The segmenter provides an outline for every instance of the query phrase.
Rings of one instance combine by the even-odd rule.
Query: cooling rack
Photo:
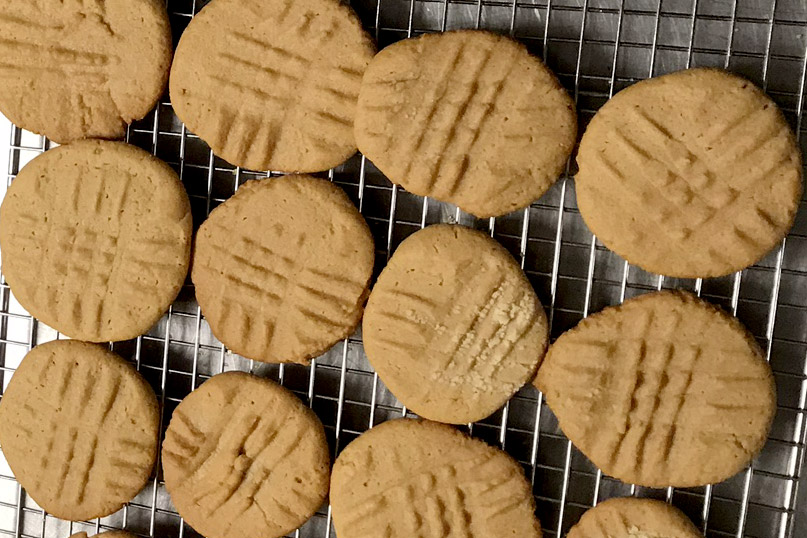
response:
[[[474,435],[503,448],[522,463],[532,485],[545,536],[563,536],[589,506],[612,496],[634,495],[666,499],[685,511],[708,536],[807,537],[807,505],[804,472],[807,396],[807,213],[803,203],[794,229],[784,242],[757,265],[725,278],[703,280],[666,279],[631,266],[596,242],[577,212],[571,166],[549,193],[529,208],[501,218],[478,220],[448,205],[418,197],[390,184],[371,163],[359,155],[325,175],[345,189],[363,213],[375,235],[379,271],[396,246],[410,233],[435,222],[458,222],[488,231],[520,260],[548,312],[553,339],[594,310],[661,287],[689,289],[735,313],[756,336],[775,372],[779,394],[778,411],[768,444],[749,469],[721,484],[699,488],[655,490],[623,484],[599,473],[565,438],[538,391],[530,387],[521,390],[500,412],[467,428]],[[807,53],[807,2],[798,0],[357,0],[351,3],[381,46],[424,32],[480,27],[516,37],[549,64],[576,100],[583,125],[613,93],[638,80],[691,66],[723,66],[758,83],[780,104],[805,148],[803,116]],[[167,314],[147,335],[112,347],[132,362],[154,387],[162,406],[163,428],[179,400],[208,377],[224,370],[248,370],[277,380],[308,402],[324,423],[334,455],[365,429],[406,412],[372,372],[363,351],[360,333],[340,343],[307,367],[262,365],[229,353],[212,335],[196,304],[190,283]],[[123,528],[146,537],[198,536],[176,513],[158,475],[132,503],[112,516],[90,522],[68,523],[47,515],[22,490],[0,457],[0,534],[17,538],[63,538],[74,532]],[[272,175],[237,169],[219,159],[175,117],[166,95],[153,112],[130,128],[126,139],[172,164],[190,193],[196,225],[246,181]],[[24,354],[35,345],[61,336],[30,317],[17,303],[4,280],[0,289],[0,377],[4,389]],[[51,146],[47,140],[12,126],[10,134],[8,184],[25,163]],[[167,0],[175,40],[207,0]],[[335,537],[326,505],[292,537]]]

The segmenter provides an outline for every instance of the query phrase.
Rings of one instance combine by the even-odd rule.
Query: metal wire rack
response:
[[[637,495],[666,499],[684,510],[708,536],[807,537],[807,502],[797,494],[804,477],[807,406],[807,210],[802,206],[793,232],[766,259],[740,273],[719,279],[689,280],[663,278],[632,267],[600,245],[584,225],[577,211],[571,168],[551,191],[528,209],[497,219],[478,220],[450,206],[420,198],[390,184],[371,163],[359,155],[326,175],[350,194],[375,233],[380,267],[405,236],[430,223],[453,221],[487,230],[520,260],[549,313],[553,338],[590,313],[634,295],[661,288],[688,288],[735,313],[756,334],[776,374],[780,404],[768,445],[749,470],[721,484],[701,488],[654,490],[626,485],[601,474],[564,437],[538,391],[526,387],[493,417],[468,427],[473,434],[503,448],[520,461],[532,482],[539,515],[547,536],[563,536],[587,508],[610,496]],[[742,74],[763,87],[780,104],[805,147],[803,116],[807,60],[807,3],[800,0],[357,0],[351,3],[381,47],[417,33],[459,28],[486,28],[518,38],[551,66],[576,100],[583,124],[615,92],[635,81],[690,66],[720,66]],[[187,284],[168,313],[146,336],[113,345],[114,350],[131,360],[156,389],[166,423],[178,402],[207,377],[223,370],[240,369],[275,378],[310,404],[325,424],[334,454],[367,428],[405,412],[370,369],[357,333],[314,361],[310,367],[261,365],[228,353],[212,335]],[[66,523],[46,514],[22,490],[0,457],[0,534],[19,538],[63,538],[74,532],[122,528],[143,536],[197,536],[176,514],[159,475],[121,512],[94,522]],[[126,138],[175,166],[190,195],[197,225],[245,181],[268,175],[234,168],[218,158],[174,116],[167,95],[148,117],[132,126]],[[17,303],[4,280],[0,289],[0,376],[3,388],[30,347],[61,335],[30,317]],[[7,186],[23,165],[50,146],[47,140],[12,126]],[[175,39],[207,0],[167,0]],[[327,506],[292,536],[307,538],[335,536]]]

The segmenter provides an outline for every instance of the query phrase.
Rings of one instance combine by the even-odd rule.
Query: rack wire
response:
[[[600,473],[566,440],[539,392],[524,387],[500,412],[467,428],[474,435],[505,449],[522,464],[531,481],[545,536],[563,536],[587,508],[611,496],[635,495],[666,499],[685,511],[707,536],[807,537],[807,505],[803,494],[807,401],[807,210],[802,206],[793,230],[783,243],[758,264],[732,276],[701,281],[665,278],[634,268],[603,247],[586,228],[576,208],[572,166],[544,197],[525,210],[501,218],[478,220],[449,205],[417,197],[389,183],[370,161],[358,155],[326,176],[344,188],[361,210],[374,233],[380,267],[404,238],[427,224],[454,221],[487,230],[519,259],[549,313],[553,339],[590,313],[638,294],[661,288],[687,288],[735,313],[758,338],[775,372],[779,394],[778,411],[767,446],[749,469],[721,484],[699,488],[655,490],[623,484]],[[611,95],[637,80],[692,66],[723,66],[758,83],[779,103],[805,147],[803,118],[807,59],[807,4],[802,0],[356,0],[351,3],[381,47],[418,33],[460,28],[485,28],[515,37],[549,64],[576,100],[583,125]],[[406,412],[369,367],[359,333],[339,344],[308,367],[258,364],[229,353],[212,335],[188,283],[171,309],[149,333],[132,341],[113,344],[113,349],[134,363],[155,389],[162,406],[163,427],[180,400],[209,376],[231,369],[250,371],[278,380],[308,403],[324,422],[334,455],[362,431]],[[63,538],[74,532],[122,528],[143,536],[198,536],[177,514],[158,474],[126,508],[111,516],[90,522],[68,523],[44,513],[18,485],[4,459],[0,458],[0,534],[17,538]],[[153,112],[130,128],[126,139],[172,164],[189,192],[197,225],[245,181],[272,175],[234,168],[218,158],[176,118],[166,95]],[[24,354],[35,344],[59,338],[59,334],[29,316],[17,303],[3,279],[0,289],[0,376],[3,390]],[[12,126],[7,187],[24,164],[50,146],[47,140]],[[207,0],[167,0],[175,39]],[[327,506],[292,536],[314,538],[335,536]]]

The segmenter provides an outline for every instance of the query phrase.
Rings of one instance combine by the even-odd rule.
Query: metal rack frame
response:
[[[779,389],[779,412],[767,447],[751,468],[725,483],[702,488],[653,490],[623,484],[601,474],[566,439],[537,391],[527,386],[497,414],[468,428],[472,434],[502,447],[522,463],[534,487],[539,516],[547,536],[562,536],[587,508],[608,497],[632,494],[667,499],[683,509],[710,537],[738,536],[779,537],[807,536],[807,502],[796,500],[805,460],[807,396],[807,211],[802,207],[794,230],[774,252],[752,268],[721,279],[689,280],[662,278],[629,265],[603,247],[588,231],[577,213],[571,167],[552,190],[528,209],[497,219],[478,220],[450,206],[411,195],[390,183],[361,155],[326,174],[349,193],[369,222],[377,242],[379,268],[405,236],[430,223],[452,221],[486,229],[516,256],[532,281],[547,310],[554,338],[592,312],[634,295],[661,288],[688,288],[735,313],[756,335],[774,369]],[[352,4],[381,46],[426,31],[474,27],[491,29],[518,38],[552,67],[577,102],[583,124],[614,92],[642,78],[692,66],[708,65],[729,68],[760,84],[781,105],[804,145],[803,107],[807,69],[807,4],[800,0],[354,0]],[[370,426],[406,412],[369,367],[357,333],[314,361],[310,367],[263,365],[229,354],[211,334],[188,283],[167,315],[147,334],[131,342],[116,343],[112,348],[133,362],[156,389],[166,423],[178,401],[204,379],[223,370],[240,369],[275,378],[308,402],[325,424],[334,453]],[[78,531],[123,528],[144,536],[196,536],[175,512],[159,476],[118,514],[92,522],[68,524],[44,513],[22,490],[0,457],[0,534],[20,538],[61,538]],[[131,127],[126,138],[174,165],[188,190],[197,224],[246,180],[268,176],[232,167],[217,158],[174,117],[166,96],[149,116]],[[60,335],[32,318],[17,304],[4,280],[0,289],[0,377],[3,389],[26,350]],[[49,147],[49,141],[12,127],[8,184],[27,161]],[[167,0],[176,37],[206,0]],[[292,536],[334,537],[327,506]]]

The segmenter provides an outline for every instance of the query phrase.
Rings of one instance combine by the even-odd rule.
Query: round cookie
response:
[[[504,452],[481,441],[470,437],[447,425],[410,419],[398,419],[383,423],[362,434],[345,448],[335,462],[332,475],[330,498],[335,529],[339,538],[363,538],[369,536],[471,536],[477,538],[490,538],[508,536],[523,538],[541,538],[540,524],[535,517],[532,491],[520,465]]]
[[[484,31],[464,30],[429,34],[401,41],[385,48],[373,59],[363,78],[356,116],[355,130],[358,147],[390,180],[415,194],[451,203],[479,217],[499,216],[527,206],[542,195],[557,179],[563,170],[576,142],[577,124],[574,103],[547,67],[515,40]]]
[[[315,414],[290,392],[272,381],[240,372],[227,372],[213,377],[185,398],[174,411],[163,443],[162,458],[166,487],[179,514],[197,531],[208,538],[274,538],[282,536],[303,524],[320,507],[328,492],[330,458],[324,428]]]
[[[98,345],[69,340],[61,340],[39,345],[28,353],[12,377],[0,403],[0,441],[5,457],[17,480],[36,503],[53,516],[72,521],[87,520],[112,514],[137,495],[149,478],[156,458],[159,423],[158,404],[151,387],[132,367],[117,355]]]
[[[354,331],[361,317],[374,264],[374,242],[367,224],[344,192],[328,181],[307,176],[286,176],[247,182],[227,201],[213,211],[198,231],[193,261],[192,276],[198,302],[215,336],[232,351],[246,357],[267,362],[297,362],[305,364]]]
[[[484,233],[460,226],[434,225],[412,234],[397,249],[375,284],[367,304],[362,333],[368,359],[384,383],[403,404],[424,418],[454,424],[473,422],[487,417],[504,404],[521,386],[532,378],[543,356],[548,339],[547,321],[542,306],[522,270],[506,249]]]
[[[640,82],[618,93],[598,111],[583,135],[577,158],[579,171],[575,179],[578,206],[588,227],[609,248],[630,262],[652,272],[682,278],[711,277],[729,274],[753,264],[780,242],[792,225],[802,192],[801,157],[794,135],[775,103],[749,81],[718,69],[691,69]]]
[[[613,498],[600,503],[583,514],[579,521],[568,533],[567,538],[636,538],[643,537],[666,538],[703,538],[703,536],[683,512],[665,502],[649,499],[628,497],[630,498]]]
[[[0,9],[0,57],[0,109],[14,124],[62,143],[84,138],[120,138],[125,134],[127,125],[147,115],[162,94],[167,80],[172,51],[171,31],[164,1],[158,0],[4,0]]]
[[[689,293],[664,291],[646,294],[594,314],[563,335],[551,346],[537,375],[536,386],[543,392],[565,435],[603,472],[622,481],[649,487],[691,487],[724,481],[744,468],[764,446],[776,408],[776,391],[772,373],[752,335],[733,317]]]
[[[112,530],[93,535],[95,537],[102,538],[136,538],[135,535],[123,530]],[[79,532],[70,536],[69,538],[88,538],[88,534],[85,532]]]
[[[362,76],[376,49],[352,9],[337,0],[212,0],[189,24],[178,45],[169,83],[172,104],[178,117],[210,146],[214,153],[232,164],[252,169],[294,172],[313,172],[326,170],[342,163],[356,152],[353,123]]]
[[[47,151],[25,166],[10,187],[0,209],[0,247],[3,253],[2,271],[20,304],[42,322],[73,338],[96,342],[120,341],[134,338],[150,329],[175,299],[186,278],[190,256],[192,225],[189,200],[180,181],[169,166],[142,150],[124,143],[100,141],[81,141]]]

